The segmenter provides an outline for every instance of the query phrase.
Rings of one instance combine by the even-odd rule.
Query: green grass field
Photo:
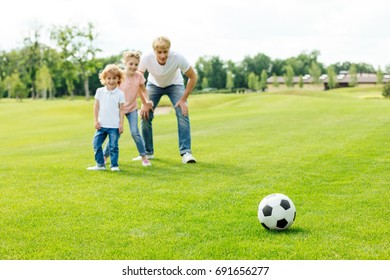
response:
[[[381,98],[380,87],[341,89],[327,92],[294,89],[272,93],[229,95],[216,94],[190,96],[190,108],[194,155],[199,163],[192,165],[183,165],[178,154],[176,119],[173,112],[157,116],[154,123],[156,157],[151,168],[143,168],[139,162],[131,161],[137,152],[126,123],[125,132],[120,140],[120,173],[86,171],[87,167],[94,164],[92,142],[94,132],[92,111],[93,101],[76,100],[30,101],[0,100],[0,259],[29,260],[33,259],[46,260],[58,259],[73,260],[175,260],[249,260],[258,259],[281,260],[338,260],[352,259],[373,260],[390,258],[389,164],[390,160],[390,101]],[[275,192],[285,193],[295,202],[298,216],[291,228],[284,232],[269,232],[262,227],[257,218],[257,207],[262,197]]]

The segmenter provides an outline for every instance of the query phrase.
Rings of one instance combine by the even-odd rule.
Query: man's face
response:
[[[158,63],[161,65],[165,65],[167,61],[169,53],[169,49],[165,48],[158,47],[154,50]]]

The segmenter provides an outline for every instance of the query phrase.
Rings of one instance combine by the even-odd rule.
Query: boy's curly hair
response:
[[[120,85],[124,79],[125,76],[122,70],[115,64],[107,64],[104,69],[100,72],[99,77],[100,81],[102,85],[105,85],[105,81],[109,73],[110,74],[111,74],[117,77],[118,77],[118,85]]]

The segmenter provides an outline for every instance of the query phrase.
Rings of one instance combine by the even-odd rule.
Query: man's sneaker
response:
[[[111,171],[120,171],[119,167],[117,166],[115,167],[111,167]]]
[[[196,161],[194,157],[193,158],[192,154],[187,152],[188,153],[183,154],[182,156],[182,160],[183,164],[192,163],[196,163]]]
[[[142,160],[142,156],[139,156],[132,159],[134,161],[138,161]],[[149,160],[154,159],[154,155],[146,155],[146,158]]]
[[[152,165],[149,160],[145,159],[147,160],[143,160],[142,163],[142,164],[144,167],[151,166]]]
[[[106,167],[104,166],[95,166],[91,167],[88,167],[87,170],[97,171],[101,171],[106,170]]]

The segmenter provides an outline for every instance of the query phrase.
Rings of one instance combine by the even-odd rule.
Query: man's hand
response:
[[[186,102],[181,100],[178,100],[180,101],[176,103],[175,108],[179,106],[181,109],[183,116],[187,116],[188,114],[188,106]]]
[[[141,107],[141,111],[140,114],[141,118],[145,120],[149,119],[149,111],[153,111],[153,103],[152,101],[148,101],[144,106],[144,103]]]

